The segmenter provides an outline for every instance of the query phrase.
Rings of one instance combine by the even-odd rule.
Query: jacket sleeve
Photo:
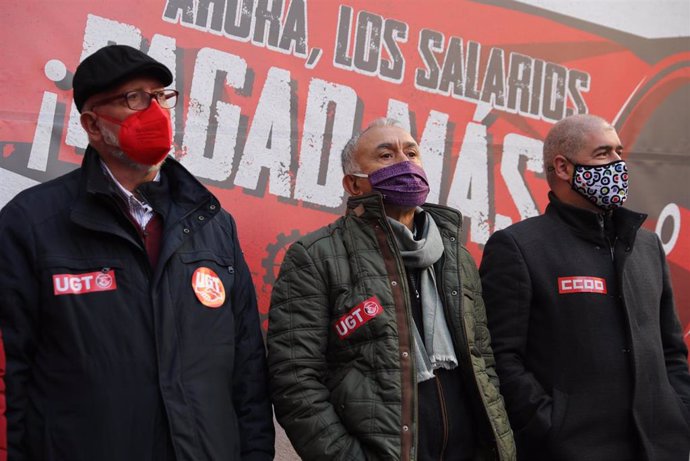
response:
[[[27,392],[38,334],[39,290],[38,279],[34,271],[35,261],[34,251],[30,244],[32,240],[32,226],[25,214],[16,206],[11,203],[0,212],[0,279],[0,325],[5,356],[5,371],[4,375],[5,395],[5,416],[8,459],[21,460],[26,458],[25,445],[25,417],[28,404]]]
[[[474,312],[474,328],[475,340],[477,348],[483,358],[486,370],[490,382],[498,392],[499,388],[499,379],[496,370],[495,358],[491,346],[491,337],[488,328],[486,310],[482,295],[482,290],[476,265],[474,261],[467,250],[463,248],[462,253],[462,261],[463,279],[467,281],[477,281],[467,287],[472,293]]]
[[[686,409],[686,414],[690,419],[690,374],[688,370],[688,351],[683,339],[682,328],[675,309],[669,269],[661,243],[657,238],[663,273],[663,290],[660,308],[660,327],[666,367],[669,381],[684,404]]]
[[[4,382],[5,378],[5,354],[0,329],[0,461],[7,461],[7,423],[5,415],[6,411],[5,394],[5,386]]]
[[[524,436],[532,440],[536,440],[545,437],[551,426],[552,397],[548,395],[532,373],[525,365],[525,356],[532,295],[531,283],[529,271],[519,247],[511,236],[503,230],[494,233],[485,246],[480,271],[484,298],[498,374],[500,378],[500,389],[505,401],[511,423],[517,437]]]
[[[241,445],[241,460],[272,460],[274,456],[274,444],[275,434],[269,394],[265,350],[261,332],[255,292],[249,270],[243,256],[237,236],[236,228],[231,217],[235,255],[235,282],[231,293],[235,319],[235,360],[233,372],[233,404],[238,420]]]
[[[298,242],[290,247],[286,255],[272,293],[267,341],[272,396],[277,419],[285,430],[298,454],[304,459],[315,460],[364,460],[365,456],[358,441],[347,432],[329,399],[329,391],[325,384],[328,367],[326,355],[330,320],[327,288],[321,275],[303,245]]]

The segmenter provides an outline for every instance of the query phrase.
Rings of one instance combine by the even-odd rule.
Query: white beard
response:
[[[122,151],[119,144],[119,140],[116,134],[105,126],[98,119],[97,124],[104,141],[108,146],[112,147],[111,154],[122,163],[129,167],[138,171],[149,172],[159,171],[163,163],[163,161],[155,165],[148,165],[139,163],[134,161]]]

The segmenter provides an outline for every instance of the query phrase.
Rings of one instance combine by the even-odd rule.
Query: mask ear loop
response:
[[[350,177],[351,175],[354,179],[355,186],[358,178],[367,179],[369,178],[369,175],[364,173],[350,173]]]
[[[575,177],[578,165],[565,156],[563,156],[567,163],[571,164],[573,168],[572,170],[572,174],[570,176],[571,187],[575,188],[574,187],[575,181]]]
[[[96,118],[102,118],[107,121],[115,124],[119,126],[122,126],[124,121],[120,121],[112,117],[108,116],[104,114],[98,114],[98,113],[94,111],[89,111],[93,113],[98,117]]]

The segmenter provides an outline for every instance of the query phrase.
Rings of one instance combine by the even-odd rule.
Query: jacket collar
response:
[[[609,211],[595,212],[567,204],[558,199],[553,192],[549,192],[549,203],[544,214],[551,217],[557,217],[561,220],[577,235],[588,240],[602,244],[607,243],[607,231],[610,231],[609,227],[613,225],[615,238],[629,246],[633,245],[637,232],[647,217],[646,214],[635,212],[622,207]]]
[[[346,215],[350,216],[351,215],[356,216],[365,220],[375,220],[386,219],[385,210],[383,202],[383,195],[375,191],[372,193],[367,195],[357,196],[350,196],[347,201]]]
[[[381,220],[385,221],[386,217],[382,194],[376,191],[370,194],[356,197],[350,196],[347,201],[346,216],[356,216],[365,220]],[[440,205],[425,203],[420,207],[426,212],[431,214],[439,228],[447,231],[451,234],[460,238],[463,218],[460,212],[452,208]]]
[[[161,181],[146,183],[139,187],[139,191],[157,212],[162,214],[166,218],[174,218],[174,216],[167,216],[170,211],[170,202],[174,203],[179,210],[175,215],[185,215],[209,200],[217,200],[199,181],[173,158],[168,157],[161,169]],[[82,197],[104,195],[111,196],[116,192],[115,185],[106,175],[101,167],[98,152],[89,145],[86,150],[82,164]]]
[[[210,214],[214,214],[221,208],[218,200],[190,173],[174,159],[167,158],[161,169],[161,180],[140,185],[139,191],[156,212],[163,216],[166,229],[174,225],[186,216],[205,204],[209,204]],[[113,198],[116,193],[115,186],[100,166],[98,151],[88,145],[81,167],[82,172],[79,193],[71,210],[71,219],[84,227],[123,234],[122,223],[119,218],[120,212],[114,213],[113,209],[117,207]]]
[[[166,261],[183,242],[198,229],[206,225],[215,214],[219,213],[221,209],[219,201],[190,173],[174,159],[167,158],[161,169],[161,181],[143,184],[139,189],[146,200],[164,219],[164,235],[154,281],[159,279]],[[86,150],[82,164],[80,188],[71,211],[71,220],[82,227],[119,236],[142,248],[141,242],[126,218],[118,208],[114,198],[115,186],[100,166],[98,152],[90,146]]]

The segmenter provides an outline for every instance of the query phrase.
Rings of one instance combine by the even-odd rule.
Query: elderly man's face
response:
[[[157,78],[142,76],[130,80],[111,90],[93,96],[86,101],[82,115],[82,124],[90,135],[89,141],[101,154],[137,170],[152,171],[157,170],[162,164],[165,158],[153,164],[125,153],[120,146],[119,136],[121,129],[120,123],[129,117],[145,110],[152,104],[158,104],[157,100],[141,92],[152,93],[165,88]],[[168,109],[159,112],[170,121],[170,115]]]
[[[370,174],[379,169],[400,162],[410,161],[422,166],[419,146],[412,136],[403,128],[395,126],[378,126],[370,129],[361,136],[357,144],[354,155],[354,159],[359,168],[361,173]],[[367,179],[358,178],[359,186],[363,193],[369,193],[373,190]]]

